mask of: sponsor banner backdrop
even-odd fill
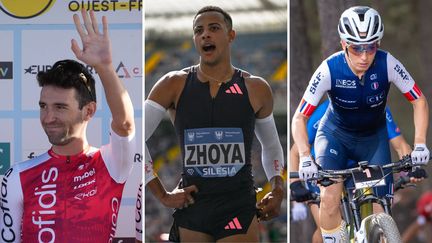
[[[13,50],[14,46],[13,39],[13,31],[0,31],[0,89],[1,93],[0,98],[0,113],[3,111],[9,111],[13,110],[13,84],[12,80],[13,76]]]
[[[40,71],[50,69],[54,62],[63,59],[76,59],[70,48],[72,37],[80,42],[73,23],[72,15],[76,13],[80,14],[80,8],[93,9],[100,24],[102,16],[107,16],[113,53],[113,65],[128,90],[134,105],[137,130],[136,132],[137,148],[134,164],[134,170],[125,187],[117,227],[116,237],[125,239],[135,237],[135,204],[139,185],[141,181],[142,139],[142,74],[143,70],[142,55],[142,1],[126,0],[71,1],[47,0],[34,1],[22,0],[1,0],[0,5],[0,126],[2,130],[0,134],[0,171],[2,175],[11,165],[46,152],[51,146],[40,124],[38,103],[40,92],[36,79],[36,74]],[[98,147],[109,142],[109,132],[111,120],[111,114],[105,98],[99,77],[92,68],[88,67],[96,80],[96,86],[98,109],[87,130],[87,138],[92,146]]]
[[[141,23],[141,16],[143,5],[143,0],[55,0],[39,0],[35,1],[21,0],[2,0],[0,3],[0,23],[5,24],[21,25],[22,24],[69,24],[73,14],[78,13],[83,8],[89,10],[93,10],[99,15],[104,15],[108,17],[111,23],[131,24],[136,23]]]

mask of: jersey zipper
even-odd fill
[[[366,73],[364,73],[362,77],[359,80],[359,88],[361,92],[360,98],[360,102],[359,109],[362,110],[365,105],[365,101],[363,99],[364,95],[365,79]]]
[[[211,112],[210,110],[211,114],[210,121],[210,126],[213,127],[214,125],[214,109],[215,101],[215,97],[212,97],[211,102]]]

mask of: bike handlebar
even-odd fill
[[[375,167],[379,167],[383,169],[392,169],[394,173],[402,171],[408,171],[414,166],[409,156],[404,156],[401,160],[387,164],[383,165],[368,165],[365,163],[360,164],[358,167],[340,170],[318,170],[317,176],[307,180],[313,181],[315,180],[319,181],[327,179],[342,179],[351,176],[353,172],[363,172],[366,168]],[[290,179],[299,178],[299,172],[290,172],[289,175]]]

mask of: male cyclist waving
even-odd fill
[[[378,164],[389,163],[391,159],[386,128],[385,108],[391,82],[398,88],[413,105],[415,133],[414,141],[415,145],[411,156],[414,164],[426,164],[429,159],[429,151],[425,143],[428,123],[428,105],[425,97],[410,75],[401,63],[389,53],[378,48],[384,32],[384,27],[380,16],[377,11],[369,7],[357,6],[348,9],[343,12],[339,22],[338,29],[341,40],[342,51],[335,53],[322,62],[311,78],[298,109],[293,117],[292,130],[294,140],[298,147],[300,159],[299,170],[300,176],[304,179],[310,178],[317,173],[317,166],[311,157],[306,128],[306,122],[326,91],[330,101],[329,107],[321,120],[315,140],[315,148],[316,162],[326,169],[343,169],[348,168],[346,162],[350,159],[356,161],[368,160],[370,164]],[[340,200],[343,184],[339,183],[321,189],[320,217],[322,234],[324,241],[340,242],[344,237],[346,228],[339,211]],[[392,194],[392,179],[389,175],[386,179],[386,186],[378,188],[375,193],[382,196]]]

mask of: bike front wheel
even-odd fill
[[[393,243],[397,243],[402,242],[401,238],[400,233],[394,220],[391,216],[385,213],[379,213],[371,216],[368,233],[368,243],[380,243],[384,242]]]

